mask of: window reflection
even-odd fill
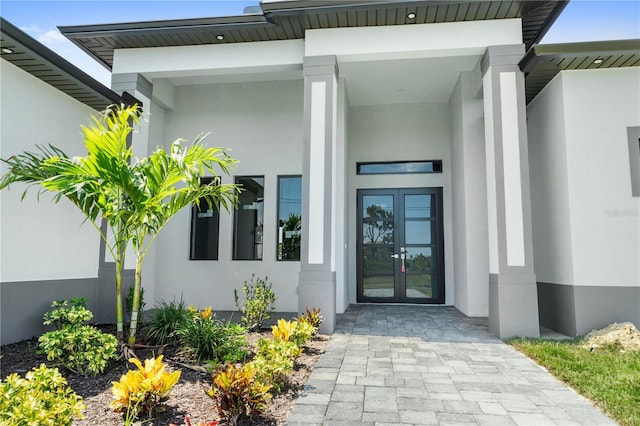
[[[241,185],[243,190],[239,195],[239,202],[234,217],[234,241],[233,260],[262,260],[263,244],[262,246],[264,207],[264,176],[241,176],[235,178],[235,183]]]
[[[301,234],[302,179],[301,176],[282,176],[278,178],[278,233],[277,260],[300,260]]]
[[[190,245],[190,249],[189,260],[218,260],[219,218],[218,206],[214,205],[210,206],[204,198],[200,198],[198,205],[194,203],[192,207],[191,218]],[[201,179],[201,185],[215,184],[212,177],[205,177]]]

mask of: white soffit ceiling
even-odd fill
[[[470,71],[474,69],[480,58],[475,56],[410,59],[387,61],[361,62],[348,62],[339,64],[340,76],[346,79],[350,105],[354,106],[384,104],[448,102],[457,81],[460,72]]]
[[[340,76],[346,80],[350,106],[388,104],[425,103],[435,103],[448,102],[460,73],[473,70],[479,61],[479,55],[465,56],[375,61],[351,62],[338,63]],[[153,76],[168,78],[174,86],[178,86],[293,80],[302,80],[302,72],[290,70],[286,72],[229,73],[220,75],[162,76]]]

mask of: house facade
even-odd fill
[[[465,3],[385,2],[364,5],[359,2],[262,1],[258,12],[238,17],[71,27],[61,28],[62,33],[113,69],[112,90],[127,91],[143,102],[150,115],[147,127],[134,138],[134,146],[142,152],[180,137],[192,139],[202,132],[212,132],[209,143],[233,148],[231,155],[240,161],[231,179],[253,189],[244,192],[245,201],[236,212],[209,218],[219,230],[209,234],[218,250],[213,260],[193,260],[192,212],[184,211],[158,237],[155,252],[145,265],[145,290],[156,299],[171,299],[179,290],[187,300],[202,301],[223,309],[233,309],[233,290],[252,274],[269,277],[278,296],[278,310],[296,310],[316,305],[326,314],[326,331],[332,331],[335,315],[356,302],[433,303],[455,305],[467,315],[489,316],[492,330],[501,336],[538,334],[538,312],[532,246],[524,77],[517,64],[530,44],[540,37],[565,4],[560,2]],[[278,245],[281,240],[279,210],[285,198],[279,188],[284,177],[299,176],[300,189],[292,195],[300,204],[291,211],[302,216],[300,261],[278,261]],[[195,213],[204,221],[207,212]]]
[[[589,260],[577,257],[582,243],[578,240],[548,248],[566,235],[548,228],[581,219],[581,209],[568,201],[553,219],[542,211],[563,195],[549,179],[549,140],[543,132],[556,132],[547,122],[576,121],[580,113],[567,108],[549,118],[546,101],[530,101],[528,115],[523,56],[539,41],[567,3],[554,1],[474,2],[336,2],[263,0],[259,7],[242,16],[68,27],[60,28],[63,34],[112,70],[112,91],[130,94],[142,103],[148,116],[132,143],[139,156],[181,137],[192,141],[199,133],[208,133],[207,144],[231,148],[230,155],[240,163],[222,182],[243,184],[239,207],[232,212],[194,209],[181,211],[163,230],[145,261],[143,283],[148,304],[182,295],[189,304],[234,310],[233,292],[254,274],[272,281],[279,311],[299,311],[312,306],[323,309],[325,333],[334,330],[335,316],[354,303],[418,303],[452,305],[469,316],[488,316],[490,329],[499,336],[539,336],[539,323],[573,334],[602,319],[576,320],[591,309],[578,299],[594,286],[605,292],[613,285],[640,308],[640,276],[637,266],[637,195],[614,208],[635,215],[615,229],[627,252],[617,260],[628,269],[617,281],[586,281],[555,274],[553,251],[572,245],[570,268],[577,272]],[[112,263],[101,251],[98,288],[110,288]],[[586,160],[577,155],[576,163],[566,162],[564,178],[581,185],[581,174],[572,175],[574,165]],[[598,220],[566,233],[573,238],[599,224]],[[573,325],[554,318],[573,308]],[[553,88],[568,80],[561,71],[548,85]],[[625,319],[640,322],[630,302]],[[566,138],[560,151],[578,145],[577,139]],[[640,125],[630,110],[625,128]],[[626,70],[630,83],[637,80],[637,67]],[[618,149],[616,161],[633,158]],[[606,307],[616,310],[617,294]],[[583,190],[565,185],[563,191]],[[539,96],[552,96],[547,88]]]

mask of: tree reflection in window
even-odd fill
[[[390,211],[379,205],[374,204],[367,207],[366,209],[367,217],[363,221],[363,244],[393,244],[393,211]]]
[[[302,222],[301,209],[302,180],[301,176],[280,176],[278,179],[278,235],[277,260],[300,260],[301,236],[301,226]]]

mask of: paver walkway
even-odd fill
[[[568,388],[530,360],[489,333],[486,319],[468,318],[452,307],[369,305],[354,305],[338,318],[337,328],[288,418],[288,425],[397,425],[418,424],[443,425],[613,425],[617,424],[576,393]]]

